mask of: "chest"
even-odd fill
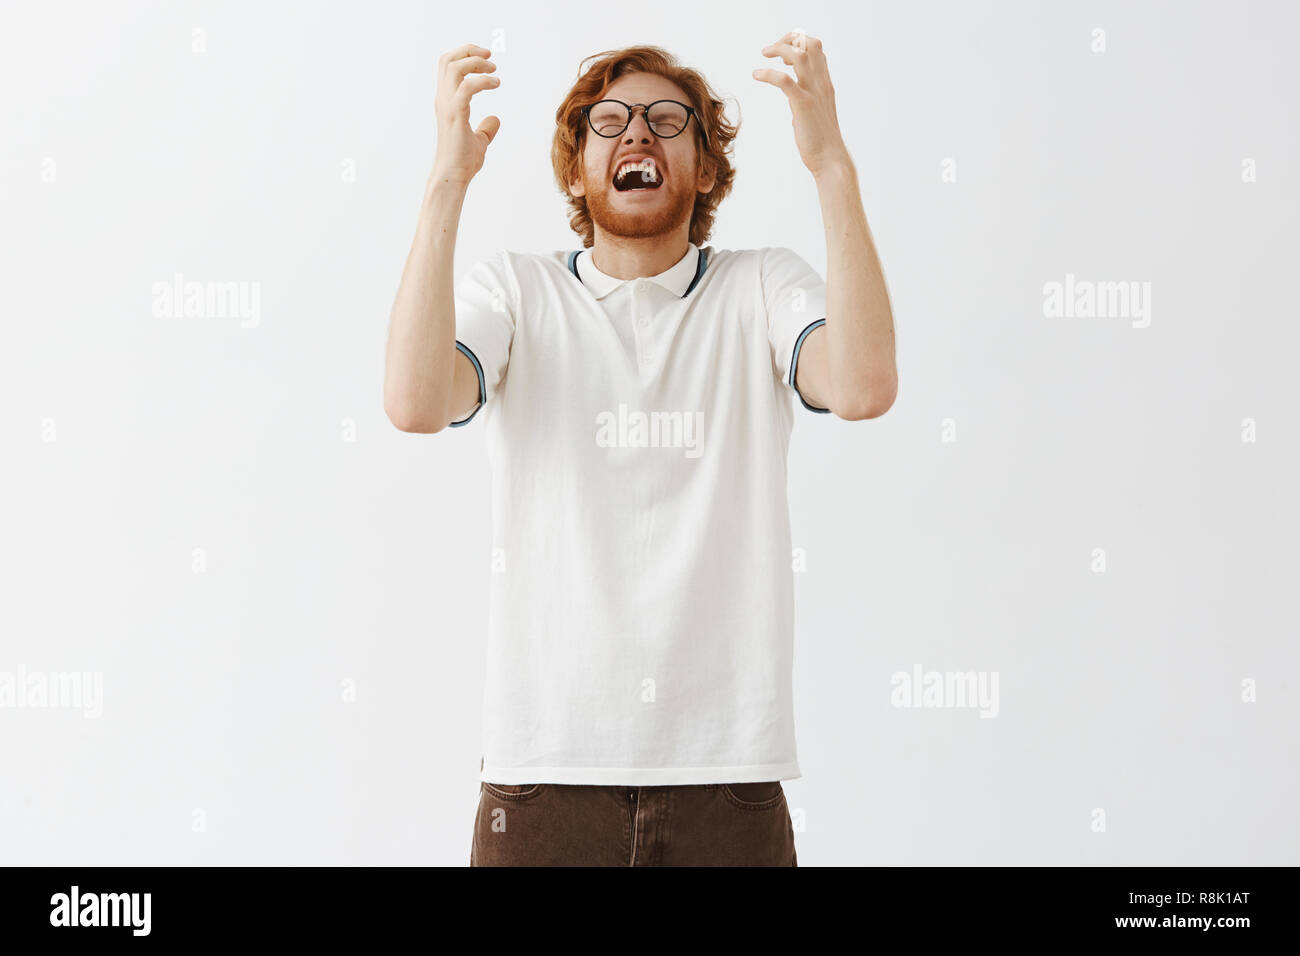
[[[578,287],[556,296],[547,308],[528,312],[517,326],[510,365],[526,367],[530,380],[563,381],[567,390],[593,392],[592,397],[652,393],[689,399],[701,394],[702,385],[754,373],[771,374],[766,324],[761,300],[747,290],[731,289],[729,293],[703,289],[683,298],[651,282],[628,282],[598,299]]]

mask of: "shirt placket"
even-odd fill
[[[633,283],[631,315],[638,371],[643,378],[650,374],[656,355],[651,318],[652,312],[651,292],[648,283],[638,280]]]

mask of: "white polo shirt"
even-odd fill
[[[503,251],[474,265],[456,288],[456,343],[479,372],[480,405],[454,427],[482,417],[492,477],[492,557],[481,779],[489,782],[630,785],[635,786],[781,780],[799,777],[792,701],[793,580],[786,463],[796,400],[814,412],[793,387],[798,352],[806,335],[824,321],[824,281],[789,249],[717,250],[690,245],[680,262],[659,276],[623,281],[598,272],[588,250],[537,255]]]

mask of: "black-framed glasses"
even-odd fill
[[[618,137],[627,129],[634,115],[635,108],[640,107],[651,131],[659,138],[672,138],[684,132],[695,109],[672,99],[659,100],[649,104],[628,104],[612,99],[605,99],[581,108],[593,132],[605,138]]]

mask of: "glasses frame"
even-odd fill
[[[691,118],[695,116],[698,125],[698,117],[693,107],[670,98],[657,100],[649,104],[628,104],[616,99],[606,98],[583,107],[581,111],[587,122],[588,127],[597,135],[603,138],[617,138],[625,133],[636,116],[636,108],[640,107],[648,129],[658,138],[663,139],[674,138],[682,134],[690,125]],[[686,121],[677,133],[662,135],[655,131],[648,118],[649,109],[661,102],[669,102],[681,107],[687,111]],[[628,121],[616,134],[603,134],[597,130],[591,120],[590,111],[596,106],[606,102],[617,103],[628,109]]]

